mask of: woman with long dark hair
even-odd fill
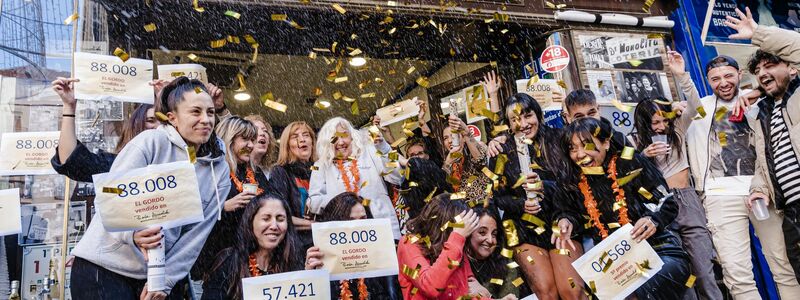
[[[448,182],[452,185],[454,192],[463,192],[467,198],[473,201],[482,203],[487,198],[486,185],[491,183],[491,179],[482,175],[482,170],[486,165],[486,158],[487,146],[481,140],[476,140],[468,129],[466,124],[458,117],[452,115],[448,117],[448,126],[444,127],[442,145],[448,152],[442,167],[446,172],[448,176]],[[452,137],[453,133],[459,135],[459,142],[457,145],[453,143]]]
[[[358,299],[362,300],[371,299],[390,299],[390,295],[387,288],[388,280],[391,276],[384,277],[364,278],[336,281],[331,281],[331,299],[342,300],[347,300]],[[333,198],[325,208],[321,216],[323,221],[344,221],[366,219],[371,219],[372,215],[368,205],[363,205],[364,199],[356,194],[351,192],[344,192]],[[323,256],[318,247],[315,246],[308,249],[307,255],[309,267],[317,268],[321,268]]]
[[[691,272],[689,260],[677,236],[668,229],[679,210],[671,194],[667,192],[666,183],[657,168],[641,154],[634,154],[630,159],[623,157],[622,150],[610,142],[613,130],[609,124],[590,118],[583,118],[573,122],[566,127],[561,143],[562,150],[569,154],[571,162],[566,169],[568,175],[563,183],[566,187],[555,202],[559,209],[553,219],[558,221],[560,235],[553,234],[552,240],[560,249],[577,248],[571,239],[574,232],[578,237],[588,237],[598,244],[621,226],[633,224],[632,236],[635,242],[648,241],[665,264],[663,268],[634,293],[640,299],[681,299],[686,289],[685,283]],[[583,216],[588,216],[589,222],[585,229],[586,220]]]
[[[467,248],[466,252],[475,278],[494,299],[512,299],[523,298],[531,293],[525,284],[520,284],[523,279],[519,269],[508,267],[514,260],[501,256],[501,250],[507,248],[506,241],[501,224],[501,219],[495,206],[491,205],[487,207],[479,206],[472,207],[479,219],[478,229],[472,233],[467,241]],[[497,284],[497,279],[502,280],[502,284]]]
[[[190,160],[193,150],[196,155],[195,168],[203,211],[204,219],[198,223],[163,230],[157,227],[138,231],[108,232],[103,226],[100,215],[96,215],[83,237],[71,253],[75,256],[70,279],[72,295],[77,299],[104,299],[108,298],[131,299],[141,296],[146,299],[163,299],[167,297],[182,298],[179,283],[186,278],[200,251],[209,233],[215,224],[223,206],[220,196],[228,193],[230,184],[224,146],[214,133],[214,108],[212,98],[202,82],[181,76],[162,89],[160,100],[160,112],[166,116],[167,124],[152,130],[146,130],[133,138],[120,153],[111,168],[111,172],[123,172],[152,165]],[[166,264],[169,271],[166,275],[166,291],[147,291],[145,287],[147,275],[146,251],[157,247],[164,243]]]
[[[506,106],[506,115],[511,124],[511,134],[502,146],[503,152],[490,160],[488,169],[498,173],[498,178],[504,178],[506,184],[498,188],[493,199],[497,206],[504,211],[503,219],[504,229],[509,247],[516,247],[514,259],[520,267],[531,290],[541,299],[580,299],[586,296],[579,289],[573,288],[568,279],[572,277],[575,285],[582,285],[580,277],[570,264],[584,253],[578,246],[569,253],[555,249],[550,240],[551,226],[551,216],[554,211],[554,197],[560,170],[564,168],[563,156],[558,147],[551,146],[557,139],[558,133],[553,129],[543,124],[543,112],[537,101],[527,94],[519,93],[508,98]]]
[[[202,299],[241,299],[243,296],[241,280],[245,278],[303,270],[303,256],[300,242],[291,219],[290,208],[287,202],[272,194],[265,194],[255,198],[245,208],[238,226],[236,243],[231,247],[225,249],[219,254],[217,259],[204,281]]]

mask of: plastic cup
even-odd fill
[[[758,221],[763,221],[769,218],[769,212],[767,208],[766,201],[766,200],[762,198],[758,198],[753,201],[752,210],[753,214]]]
[[[666,144],[668,140],[666,135],[655,135],[653,136],[652,137],[652,142],[654,143],[658,142],[662,142]]]
[[[248,192],[254,194],[258,193],[257,192],[257,188],[258,188],[257,184],[253,184],[247,183],[248,184],[243,184],[243,192]]]

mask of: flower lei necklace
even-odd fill
[[[240,193],[243,192],[243,182],[238,179],[234,171],[230,172],[230,177],[234,184],[236,188]],[[258,185],[253,169],[249,167],[247,167],[246,174],[246,176],[248,183]],[[261,194],[265,191],[259,187],[258,186],[257,193],[257,194]]]
[[[251,276],[255,277],[265,275],[265,272],[263,272],[259,269],[255,255],[251,254],[250,256],[249,254],[249,269]]]
[[[584,197],[584,204],[594,227],[598,229],[600,234],[603,239],[608,236],[608,231],[605,226],[601,223],[600,218],[601,213],[597,207],[597,203],[594,197],[585,175],[581,174],[581,180],[578,185]],[[626,206],[624,190],[619,187],[617,176],[618,174],[616,164],[617,156],[613,156],[608,167],[608,178],[612,180],[612,184],[611,186],[615,196],[615,208],[618,208],[618,218],[620,225],[624,225],[630,223]]]
[[[357,194],[360,188],[358,184],[359,184],[360,180],[360,176],[357,163],[357,160],[352,160],[349,170],[353,177],[353,181],[350,180],[344,166],[344,160],[336,160],[337,168],[342,176],[342,179],[345,186],[347,192],[352,192]]]
[[[353,296],[351,290],[350,292],[349,280],[340,280],[340,300],[353,300]],[[367,300],[369,296],[369,293],[366,286],[364,277],[358,279],[358,284],[359,300]]]

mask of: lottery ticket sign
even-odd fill
[[[204,66],[197,64],[172,64],[168,65],[158,65],[158,78],[160,79],[171,80],[179,77],[184,76],[190,79],[195,79],[199,80],[204,83],[208,83],[207,79],[206,70]]]
[[[315,246],[319,247],[324,256],[323,261],[323,268],[329,271],[331,280],[340,280],[358,278],[368,278],[393,275],[397,275],[399,270],[396,251],[386,251],[386,249],[394,249],[394,239],[390,221],[386,219],[367,219],[361,220],[316,223],[312,224],[312,237]]]
[[[632,239],[631,232],[633,227],[630,223],[620,228],[574,262],[572,264],[584,281],[596,290],[595,295],[602,300],[606,299],[621,300],[628,296],[654,276],[663,267],[663,262],[646,240],[637,243]]]
[[[87,100],[105,100],[153,104],[154,98],[154,89],[149,84],[153,77],[153,64],[151,60],[131,58],[123,62],[119,57],[79,52],[74,53],[75,70],[74,77],[81,81],[74,84],[76,98]]]
[[[27,175],[44,175],[57,174],[51,165],[50,160],[54,155],[58,143],[60,132],[56,131],[50,132],[18,132],[4,133],[0,142],[0,176]]]
[[[244,300],[291,300],[295,299],[312,300],[326,300],[331,299],[330,294],[331,294],[329,282],[330,276],[326,270],[306,270],[270,275],[246,278],[242,279],[242,283]]]
[[[94,183],[98,191],[95,202],[103,224],[107,231],[121,231],[136,230],[158,225],[168,228],[190,224],[202,221],[204,217],[194,165],[186,161],[181,161],[164,164],[152,165],[142,168],[124,171],[99,174],[93,176]]]

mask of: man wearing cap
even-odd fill
[[[757,154],[756,174],[750,188],[751,194],[747,202],[748,207],[757,199],[763,199],[767,204],[783,211],[783,217],[770,214],[769,218],[779,218],[783,220],[783,232],[787,254],[796,275],[800,275],[800,220],[800,143],[800,96],[797,89],[800,85],[800,80],[797,76],[800,58],[799,49],[800,33],[769,26],[759,26],[753,19],[748,8],[746,15],[737,9],[738,18],[727,17],[726,25],[738,31],[731,38],[752,39],[752,44],[760,48],[752,57],[748,65],[749,71],[756,76],[760,88],[747,98],[765,97],[758,104],[758,118],[753,120],[755,131],[755,143]]]
[[[746,119],[740,120],[731,116],[739,96],[749,93],[738,88],[741,75],[738,63],[729,56],[717,56],[706,65],[707,79],[714,93],[701,99],[702,109],[698,108],[700,119],[694,121],[687,131],[688,156],[695,187],[701,195],[706,212],[709,230],[723,270],[724,282],[735,299],[761,299],[756,286],[752,269],[749,224],[752,223],[761,242],[763,251],[783,299],[790,299],[800,294],[800,288],[789,265],[781,230],[781,218],[775,217],[759,222],[750,213],[744,202],[750,195],[749,188],[754,174],[756,159],[753,132]],[[751,109],[748,114],[758,114],[757,109]],[[771,215],[775,215],[775,207],[770,207]]]

